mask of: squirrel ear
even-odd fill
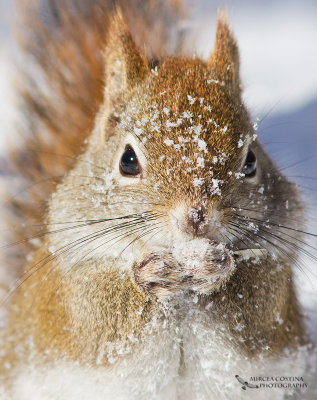
[[[229,26],[226,15],[219,12],[218,14],[218,18],[216,34],[216,38],[214,50],[209,59],[208,64],[209,68],[213,70],[219,78],[229,83],[232,83],[236,88],[240,88],[239,65],[239,54],[238,47]]]
[[[116,13],[110,25],[108,35],[108,42],[105,55],[106,57],[106,67],[105,71],[106,79],[106,98],[112,102],[122,100],[125,94],[139,82],[143,80],[148,72],[148,64],[145,56],[140,54],[128,28],[123,19],[120,9],[117,9]]]

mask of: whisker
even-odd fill
[[[17,280],[14,288],[9,290],[9,292],[1,302],[1,303],[7,301],[10,296],[28,279],[35,273],[45,266],[48,262],[53,261],[56,257],[66,253],[70,250],[78,249],[78,247],[85,245],[87,241],[89,242],[94,240],[100,237],[106,233],[109,233],[109,229],[113,228],[113,231],[125,229],[130,228],[130,226],[121,226],[129,223],[123,223],[110,228],[101,230],[85,236],[67,244],[58,249],[54,254],[51,254],[45,257],[34,265],[31,269],[26,272],[26,276],[22,279]],[[106,242],[117,239],[120,235],[121,236],[125,234],[121,234],[114,238],[113,238]],[[143,227],[133,228],[132,232],[139,229]],[[140,224],[143,222],[137,222]],[[135,224],[135,222],[132,223]]]
[[[314,233],[304,231],[300,229],[294,228],[278,223],[262,221],[262,220],[256,218],[245,216],[247,219],[248,220],[259,223],[270,225],[282,228],[288,230],[294,231],[295,232],[300,233],[314,237],[317,237],[317,234],[312,234]],[[236,217],[245,217],[243,216],[236,214]]]
[[[316,157],[313,155],[306,157],[298,161],[281,168],[279,168],[279,171],[283,171],[285,170],[301,164],[311,159],[312,159]]]
[[[113,240],[115,240],[114,244],[119,241],[117,240],[120,237],[119,242],[122,238],[122,235],[124,239],[125,238],[140,230],[145,229],[145,228],[146,227],[143,226],[132,229],[126,236],[126,233],[121,234],[101,244],[87,252],[86,253],[81,259],[74,264],[72,265],[71,269],[73,269],[86,258],[87,258],[88,255],[92,253],[99,248],[109,243]],[[83,246],[92,242],[97,239],[102,237],[104,235],[101,233],[97,235],[95,236],[97,237],[90,238],[86,244],[82,242],[75,245],[79,247],[77,247],[76,250],[78,250],[78,248],[83,247]],[[46,280],[49,275],[49,274],[53,272],[53,271],[55,267],[54,265],[53,268],[44,276]],[[67,251],[71,250],[71,251],[75,250],[74,248],[73,248],[65,250]],[[71,271],[68,271],[64,273],[64,275],[69,272]],[[41,280],[44,281],[44,278]]]
[[[302,240],[298,238],[288,234],[279,230],[277,230],[277,233],[284,235],[297,241],[317,251],[317,248]],[[262,228],[272,228],[268,225],[270,225],[270,223],[263,223],[259,221],[256,222],[259,223]],[[271,233],[270,231],[263,230],[264,232]],[[280,226],[283,229],[287,229],[286,227]],[[278,226],[278,224],[273,224],[273,226]]]
[[[135,242],[143,237],[145,235],[142,233],[134,239],[122,250],[120,254],[121,254],[131,245]],[[153,228],[147,231],[146,232],[148,233],[156,229],[157,229],[157,227],[153,227]],[[159,222],[156,224],[152,224],[152,226],[155,225],[157,225],[161,223]]]
[[[97,220],[88,220],[88,222],[84,222],[79,225],[68,227],[57,229],[52,231],[44,232],[21,240],[16,242],[11,243],[3,246],[0,246],[0,249],[6,249],[16,245],[21,244],[33,239],[45,237],[46,236],[52,234],[64,232],[70,230],[88,226],[104,222],[115,221],[113,220],[132,219],[142,219],[142,216],[139,214],[130,214],[132,215],[123,216],[112,218],[108,218]],[[61,224],[78,223],[75,221],[71,222],[58,222],[50,224],[47,224],[35,225],[33,226],[57,225]],[[142,213],[146,214],[147,212]]]
[[[282,243],[285,248],[294,251],[293,247],[310,258],[312,258],[315,262],[316,257],[312,254],[306,251],[294,243],[273,234],[271,232],[262,230],[263,233],[269,235],[275,239]],[[277,243],[274,243],[267,238],[262,236],[257,232],[252,231],[255,235],[271,245],[274,248],[276,248],[282,253],[292,260],[297,267],[302,271],[304,272],[303,268],[301,266],[296,258],[283,248]],[[244,233],[245,234],[250,234],[250,230],[247,230],[248,226],[245,224],[246,228],[244,228],[240,226],[238,226]]]

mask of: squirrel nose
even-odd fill
[[[207,219],[206,210],[204,206],[200,206],[195,208],[190,208],[188,211],[188,224],[191,229],[195,235],[202,234],[204,231],[207,224]]]

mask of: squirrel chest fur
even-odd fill
[[[252,398],[253,393],[241,391],[235,376],[270,373],[302,373],[305,367],[299,360],[307,340],[293,285],[292,267],[297,261],[296,247],[292,250],[281,241],[279,226],[299,228],[303,210],[296,191],[266,154],[256,136],[241,96],[238,48],[224,16],[219,16],[214,50],[207,62],[184,57],[164,58],[151,63],[136,45],[121,14],[118,10],[111,20],[105,44],[104,94],[86,148],[57,187],[48,203],[46,222],[48,230],[24,272],[22,283],[12,297],[1,353],[3,360],[0,370],[5,399],[205,399]],[[272,390],[269,398],[283,399],[284,391]],[[257,398],[267,398],[267,393],[258,391]]]

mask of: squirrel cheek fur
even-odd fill
[[[291,215],[300,217],[302,207],[293,186],[279,173],[258,142],[253,140],[254,131],[241,98],[238,50],[225,18],[219,17],[214,51],[207,63],[198,59],[166,58],[152,68],[136,46],[119,12],[110,26],[105,54],[105,96],[85,152],[57,189],[49,203],[48,222],[57,231],[62,221],[70,229],[61,230],[45,239],[44,249],[35,253],[31,266],[48,259],[35,274],[30,266],[30,276],[20,288],[13,301],[9,334],[23,345],[25,354],[29,356],[34,350],[29,347],[28,338],[32,338],[37,354],[45,360],[65,358],[89,364],[109,365],[109,351],[106,344],[122,342],[127,347],[145,345],[151,321],[164,319],[163,308],[183,297],[191,301],[194,308],[211,319],[213,324],[223,324],[237,351],[250,357],[279,354],[286,348],[305,343],[305,334],[293,286],[291,268],[287,258],[277,251],[277,255],[267,255],[256,263],[252,257],[247,261],[234,256],[232,252],[252,242],[252,230],[248,230],[243,219],[258,218],[269,219],[277,208],[281,224]],[[140,174],[130,177],[121,175],[119,163],[127,145],[132,146],[140,164]],[[256,155],[259,165],[257,177],[250,181],[240,176],[249,147]],[[8,352],[13,366],[20,356],[11,348]],[[287,200],[290,195],[289,212],[280,205]],[[77,221],[86,221],[85,227],[75,227]],[[240,234],[237,224],[242,224],[245,235]],[[237,219],[239,209],[248,209]],[[284,321],[281,325],[277,320],[277,315]],[[114,350],[118,361],[122,357]],[[212,311],[206,306],[212,303]]]

